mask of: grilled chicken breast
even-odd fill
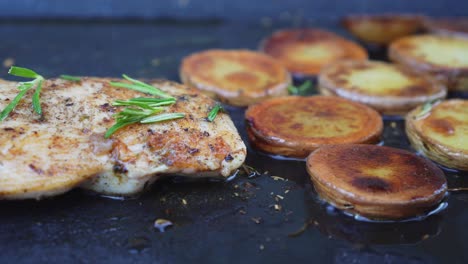
[[[209,98],[183,85],[163,80],[155,81],[152,84],[177,98],[176,104],[167,108],[168,112],[186,112],[185,118],[152,124],[139,124],[131,125],[119,130],[108,139],[103,137],[108,128],[114,124],[113,114],[120,110],[110,104],[115,100],[146,96],[140,92],[109,86],[110,79],[96,78],[83,78],[79,83],[56,79],[44,81],[41,96],[43,116],[39,116],[32,111],[31,102],[32,90],[27,94],[7,119],[0,123],[0,198],[7,199],[39,198],[62,193],[76,186],[80,186],[106,194],[125,195],[136,193],[163,175],[173,174],[189,176],[228,176],[243,163],[246,155],[246,148],[229,116],[220,112],[213,122],[206,121],[206,117],[215,102]],[[0,81],[0,109],[4,108],[18,93],[16,82]]]

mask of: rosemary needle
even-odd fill
[[[79,77],[68,75],[61,75],[59,76],[60,78],[61,79],[69,81],[77,82],[81,81],[81,78]]]
[[[148,123],[152,123],[164,121],[168,120],[179,119],[185,117],[185,114],[183,113],[165,113],[163,114],[157,115],[148,117],[141,120],[140,123],[144,123],[142,124]]]
[[[134,90],[145,93],[161,97],[162,98],[174,98],[157,88],[153,86],[137,80],[132,78],[125,74],[122,74],[123,78],[132,83],[115,82],[111,81],[110,84],[111,85],[115,87],[127,88],[128,89]]]
[[[208,121],[211,122],[215,119],[218,114],[219,111],[222,110],[223,110],[223,108],[220,104],[216,104],[211,110],[208,115],[207,118]]]

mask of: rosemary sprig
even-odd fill
[[[149,109],[160,106],[168,106],[173,104],[177,101],[176,100],[175,98],[159,99],[161,98],[144,98],[138,97],[140,98],[134,98],[127,100],[117,100],[112,103],[113,106],[135,106],[143,108]]]
[[[110,128],[108,130],[105,135],[105,138],[108,138],[118,130],[126,126],[133,124],[139,123],[144,124],[160,122],[170,120],[179,119],[185,117],[185,113],[165,113],[156,115],[165,109],[162,107],[153,107],[145,106],[147,107],[132,108],[128,107],[113,116],[116,118],[116,123]]]
[[[19,83],[18,90],[20,91],[16,97],[5,107],[0,114],[0,122],[7,118],[12,111],[16,108],[20,101],[28,91],[34,88],[36,89],[34,93],[32,98],[33,106],[34,111],[40,115],[42,115],[42,111],[40,103],[40,94],[44,77],[31,70],[26,68],[13,66],[9,69],[8,73],[12,75],[20,77],[33,79],[32,81]]]
[[[112,103],[113,106],[125,106],[125,108],[120,112],[114,115],[116,122],[105,134],[105,138],[108,138],[118,130],[129,125],[138,123],[145,124],[177,119],[185,117],[185,113],[165,113],[159,114],[167,107],[173,105],[176,101],[176,99],[153,86],[131,78],[124,74],[123,77],[132,83],[110,82],[112,86],[125,88],[142,92],[160,97],[161,98],[142,97],[138,97],[127,100],[117,100]]]
[[[130,77],[125,74],[122,74],[123,78],[132,83],[115,82],[111,81],[110,84],[111,85],[115,87],[127,88],[128,89],[134,90],[148,94],[149,94],[163,98],[173,98],[173,97],[153,86],[137,80]]]
[[[220,104],[216,104],[211,110],[208,115],[207,118],[208,121],[211,122],[215,119],[218,114],[219,111],[221,110],[221,111],[225,109]]]
[[[164,121],[178,119],[185,117],[185,114],[183,113],[166,113],[158,115],[147,117],[141,120],[140,123],[146,124],[149,123],[161,122]]]
[[[81,81],[81,78],[79,77],[68,75],[61,75],[59,76],[60,78],[61,79],[69,81],[77,82]]]
[[[298,86],[290,85],[288,88],[288,90],[289,94],[293,95],[297,95],[302,96],[307,95],[310,90],[311,90],[313,86],[311,81],[309,80],[307,80],[307,81]]]

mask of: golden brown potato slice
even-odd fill
[[[406,121],[406,133],[413,147],[431,159],[447,167],[463,170],[468,170],[468,100],[453,99],[434,104],[432,107],[428,104],[417,108],[408,114]]]
[[[318,74],[323,65],[339,60],[346,59],[366,60],[368,56],[364,48],[353,42],[345,39],[331,32],[312,28],[308,29],[291,29],[278,31],[261,42],[260,49],[264,52],[281,61],[292,74],[300,76],[309,76]]]
[[[440,18],[438,19],[432,18],[425,19],[423,24],[425,29],[431,33],[445,35],[450,35],[457,36],[468,37],[468,18]]]
[[[361,40],[370,44],[386,45],[395,40],[402,37],[414,34],[420,30],[422,26],[422,16],[414,15],[382,14],[384,15],[351,15],[343,18],[342,25],[356,37]]]
[[[369,145],[358,145],[349,144],[341,145],[324,146],[312,153],[307,159],[307,168],[318,194],[325,200],[340,209],[372,219],[404,219],[424,214],[438,205],[444,197],[447,191],[447,183],[443,172],[435,165],[427,160],[409,152],[393,148]]]
[[[304,158],[320,146],[331,144],[358,143],[375,143],[379,142],[383,127],[380,115],[374,110],[364,105],[336,97],[326,96],[318,96],[304,97],[291,96],[271,99],[249,107],[246,112],[247,131],[252,145],[261,150],[269,153],[292,157]]]
[[[389,48],[389,56],[391,60],[395,62],[417,71],[429,74],[446,84],[448,90],[459,91],[468,91],[468,38],[426,34],[428,35],[423,35],[404,37],[392,43]]]
[[[196,53],[189,56],[184,59],[180,68],[180,77],[184,83],[226,103],[238,106],[246,106],[263,100],[267,98],[279,96],[288,94],[287,88],[291,82],[291,77],[285,68],[279,62],[264,54],[246,50],[208,50],[202,52]]]
[[[438,82],[434,79],[428,76],[421,75],[400,66],[383,62],[371,61],[339,61],[324,68],[321,72],[318,78],[318,83],[319,91],[325,95],[335,95],[358,102],[366,104],[385,114],[404,114],[421,104],[428,101],[444,98],[446,95],[446,87]]]

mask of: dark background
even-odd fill
[[[0,263],[279,263],[468,263],[468,228],[468,193],[450,193],[447,209],[422,221],[389,224],[360,222],[335,210],[318,199],[302,161],[277,160],[259,153],[248,146],[247,164],[266,174],[250,178],[242,174],[232,181],[205,181],[189,182],[176,178],[167,179],[156,183],[149,191],[133,199],[113,200],[76,190],[61,196],[40,201],[0,201]],[[212,48],[243,48],[256,49],[260,40],[278,28],[297,26],[319,26],[350,37],[337,23],[341,16],[349,13],[414,12],[437,16],[467,16],[468,1],[425,1],[421,0],[363,1],[307,1],[289,0],[187,1],[75,0],[0,0],[0,78],[12,79],[7,74],[9,62],[33,69],[47,78],[62,74],[118,77],[122,72],[138,78],[162,77],[177,81],[180,60],[192,52]],[[386,119],[383,144],[412,151],[404,132],[404,121]],[[466,172],[444,170],[451,187],[468,187],[468,176]],[[227,107],[239,131],[248,145],[243,119],[244,109]],[[162,234],[153,227],[154,219],[165,218],[174,222],[174,226]],[[373,59],[385,59],[385,52],[371,55]],[[276,180],[270,176],[280,176],[288,181]],[[273,204],[281,205],[281,211],[274,210]],[[303,233],[298,232],[304,225],[308,226]]]
[[[309,1],[299,0],[219,0],[212,1],[202,0],[88,0],[71,1],[60,0],[0,0],[0,17],[26,18],[37,17],[61,18],[68,17],[81,18],[85,17],[120,18],[142,18],[146,19],[165,18],[191,19],[208,18],[217,18],[233,20],[258,20],[268,18],[274,18],[303,17],[311,20],[336,18],[349,13],[414,12],[440,16],[462,16],[467,14],[468,6],[468,1],[452,0],[332,0]]]

